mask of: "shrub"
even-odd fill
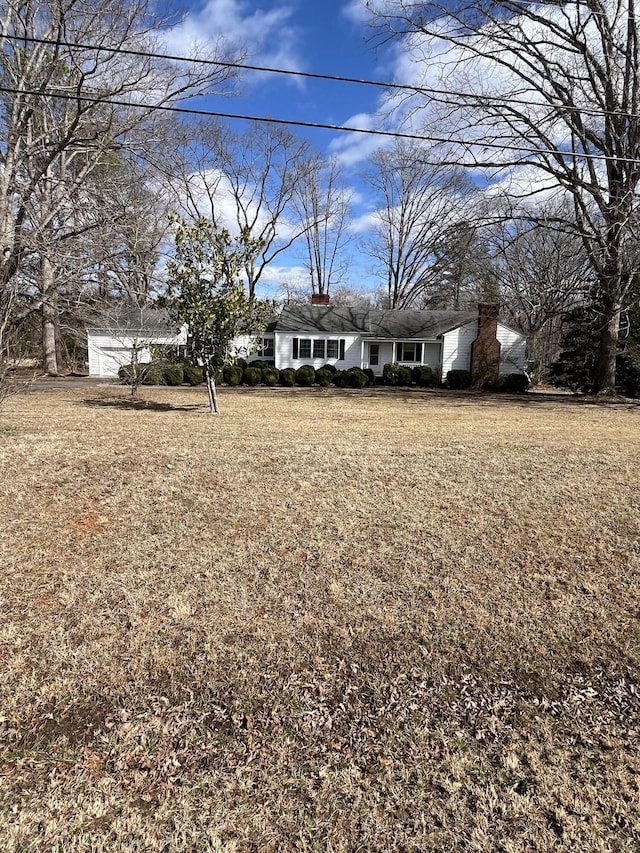
[[[137,366],[139,381],[141,377],[140,365],[126,364],[128,365],[122,365],[118,370],[118,377],[122,383],[127,384],[131,384],[134,377],[134,371]]]
[[[331,363],[327,363],[321,369],[328,371],[333,375],[336,373],[337,369],[335,365]]]
[[[315,379],[317,383],[322,387],[327,387],[332,384],[333,375],[331,371],[321,368],[316,373]]]
[[[425,365],[417,366],[412,369],[412,379],[414,383],[420,387],[431,387],[434,385],[435,381],[434,373],[431,367]]]
[[[292,368],[286,368],[280,371],[279,381],[281,385],[286,387],[290,387],[294,386],[295,382],[295,377],[296,371]]]
[[[295,370],[295,383],[300,386],[304,387],[308,387],[314,384],[315,380],[315,369],[309,365],[304,365]]]
[[[243,368],[238,365],[226,365],[223,370],[223,381],[228,385],[233,386],[237,386],[241,384],[243,375]]]
[[[266,368],[273,367],[273,362],[269,362],[262,360],[256,360],[248,363],[246,367],[257,368],[261,370]]]
[[[248,366],[243,370],[242,379],[243,383],[249,386],[257,386],[262,380],[262,370],[260,367]]]
[[[178,364],[166,364],[162,369],[163,384],[174,387],[183,384],[184,373],[182,365]]]
[[[276,368],[272,366],[263,368],[261,372],[262,374],[262,382],[266,385],[272,387],[277,385],[279,380],[280,371]]]
[[[383,367],[383,382],[385,385],[394,386],[398,384],[398,373],[399,365],[396,363],[386,363]]]
[[[369,382],[368,377],[360,368],[354,367],[347,371],[349,378],[349,387],[354,388],[364,388]]]
[[[247,360],[241,357],[237,356],[233,359],[232,366],[240,367],[243,371],[247,366]]]
[[[383,370],[383,380],[384,384],[392,386],[406,386],[411,385],[411,370],[396,363],[389,363],[384,365]]]
[[[350,378],[349,371],[345,370],[336,370],[333,376],[333,382],[335,386],[341,388],[345,388],[349,386]]]
[[[385,385],[396,386],[406,386],[411,384],[411,370],[396,363],[386,363],[383,368],[383,381]]]
[[[368,379],[370,385],[371,385],[375,384],[376,376],[374,372],[371,368],[365,368],[364,372]]]
[[[446,379],[448,387],[453,390],[459,390],[471,388],[471,383],[472,379],[469,370],[450,370],[447,374]]]
[[[529,386],[529,380],[526,374],[512,373],[501,378],[499,385],[499,390],[510,393],[522,393],[526,392]]]
[[[185,364],[183,367],[183,378],[184,382],[192,386],[200,385],[203,381],[203,373],[201,367],[192,365]]]
[[[164,371],[162,366],[154,363],[143,364],[138,366],[142,368],[142,385],[162,385],[164,377],[163,375]]]

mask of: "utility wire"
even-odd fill
[[[395,90],[424,95],[436,100],[439,96],[463,98],[481,103],[489,102],[507,105],[513,104],[530,107],[554,108],[549,102],[522,100],[508,96],[472,93],[362,78],[358,78],[322,73],[308,72],[242,63],[144,51],[121,47],[106,47],[77,42],[53,40],[24,35],[2,34],[0,39],[74,49],[86,50],[150,59],[156,59],[229,68],[302,78],[354,84],[379,88],[386,90]],[[558,105],[564,111],[581,113],[594,116],[609,116],[635,118],[640,118],[640,113],[632,113],[619,110],[607,110],[567,105]]]
[[[150,104],[142,102],[132,102],[109,98],[92,98],[86,95],[37,90],[19,89],[12,87],[0,86],[0,92],[85,102],[96,105],[107,104],[128,108],[210,117],[269,123],[275,124],[389,137],[460,146],[469,151],[473,149],[490,149],[498,151],[514,151],[524,155],[543,155],[557,157],[609,162],[613,159],[618,163],[630,163],[637,164],[638,160],[634,158],[613,157],[602,154],[568,151],[557,149],[525,148],[521,146],[480,140],[476,141],[454,139],[429,135],[372,129],[297,120],[206,110],[163,104]],[[506,163],[502,164],[492,163],[492,167],[515,165]]]

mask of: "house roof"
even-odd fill
[[[88,330],[91,331],[106,330],[122,332],[129,331],[139,331],[165,333],[176,331],[174,325],[170,323],[169,317],[166,311],[151,307],[140,308],[128,306],[121,306],[105,313],[102,317],[98,318]]]
[[[433,339],[455,328],[477,319],[477,312],[461,311],[426,311],[370,309],[361,309],[342,306],[318,306],[302,304],[286,306],[275,324],[275,331],[284,332],[301,332],[339,334],[355,334],[374,339]]]

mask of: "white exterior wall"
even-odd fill
[[[131,363],[134,348],[143,341],[151,345],[174,346],[184,345],[186,341],[186,331],[182,331],[176,335],[169,333],[165,334],[143,335],[136,336],[135,332],[118,334],[105,330],[91,330],[87,331],[88,347],[89,375],[100,377],[117,377],[119,368],[123,365]],[[142,363],[147,363],[151,361],[151,354],[148,347],[143,347],[138,354],[138,360]]]
[[[442,350],[442,381],[446,380],[447,373],[451,370],[470,370],[472,342],[477,338],[477,321],[472,321],[443,335]]]
[[[303,365],[312,365],[316,370],[328,363],[334,364],[337,369],[348,369],[355,366],[361,368],[361,340],[358,335],[350,334],[328,334],[305,332],[292,333],[275,331],[275,366],[280,370],[290,367],[296,369]],[[316,340],[345,340],[345,360],[335,359],[293,359],[293,338]]]
[[[500,360],[500,368],[499,375],[504,376],[513,373],[517,373],[521,374],[525,372],[526,360],[526,339],[519,333],[505,326],[498,324],[497,337],[501,345]]]
[[[449,370],[469,370],[471,362],[471,347],[477,336],[477,321],[472,322],[446,333],[443,337],[442,370],[442,378],[446,380],[446,375]],[[501,345],[499,375],[503,376],[513,373],[524,373],[526,361],[526,339],[519,333],[499,323],[497,331],[497,338]]]

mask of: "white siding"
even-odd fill
[[[116,333],[106,330],[88,330],[87,335],[88,341],[89,375],[103,377],[117,377],[119,366],[131,363],[134,347],[141,345],[141,337],[136,336],[135,331],[130,332]],[[155,333],[151,336],[145,336],[144,342],[157,345],[174,346],[184,345],[186,341],[186,333],[184,330],[176,335],[169,332],[165,334]],[[151,360],[149,348],[145,347],[138,354],[139,361],[145,363]]]
[[[477,321],[473,321],[443,334],[442,353],[442,377],[444,381],[449,370],[470,370],[471,346],[477,335]]]
[[[524,373],[526,362],[526,339],[518,332],[502,325],[498,323],[498,328],[497,337],[501,344],[500,361],[500,376],[504,376],[512,373]]]
[[[310,365],[318,369],[328,362],[334,364],[337,369],[348,369],[354,366],[361,367],[361,340],[358,335],[350,334],[322,334],[306,332],[288,333],[276,331],[275,336],[275,365],[279,370],[290,367],[296,369],[303,365]],[[325,359],[304,358],[293,359],[293,338],[316,340],[345,340],[345,360],[335,359]]]
[[[477,322],[474,321],[446,333],[443,337],[442,378],[446,380],[446,375],[449,370],[469,370],[471,361],[471,347],[477,335]],[[500,377],[511,373],[523,373],[525,369],[526,339],[519,333],[499,323],[497,333],[497,338],[501,344],[500,361]]]

